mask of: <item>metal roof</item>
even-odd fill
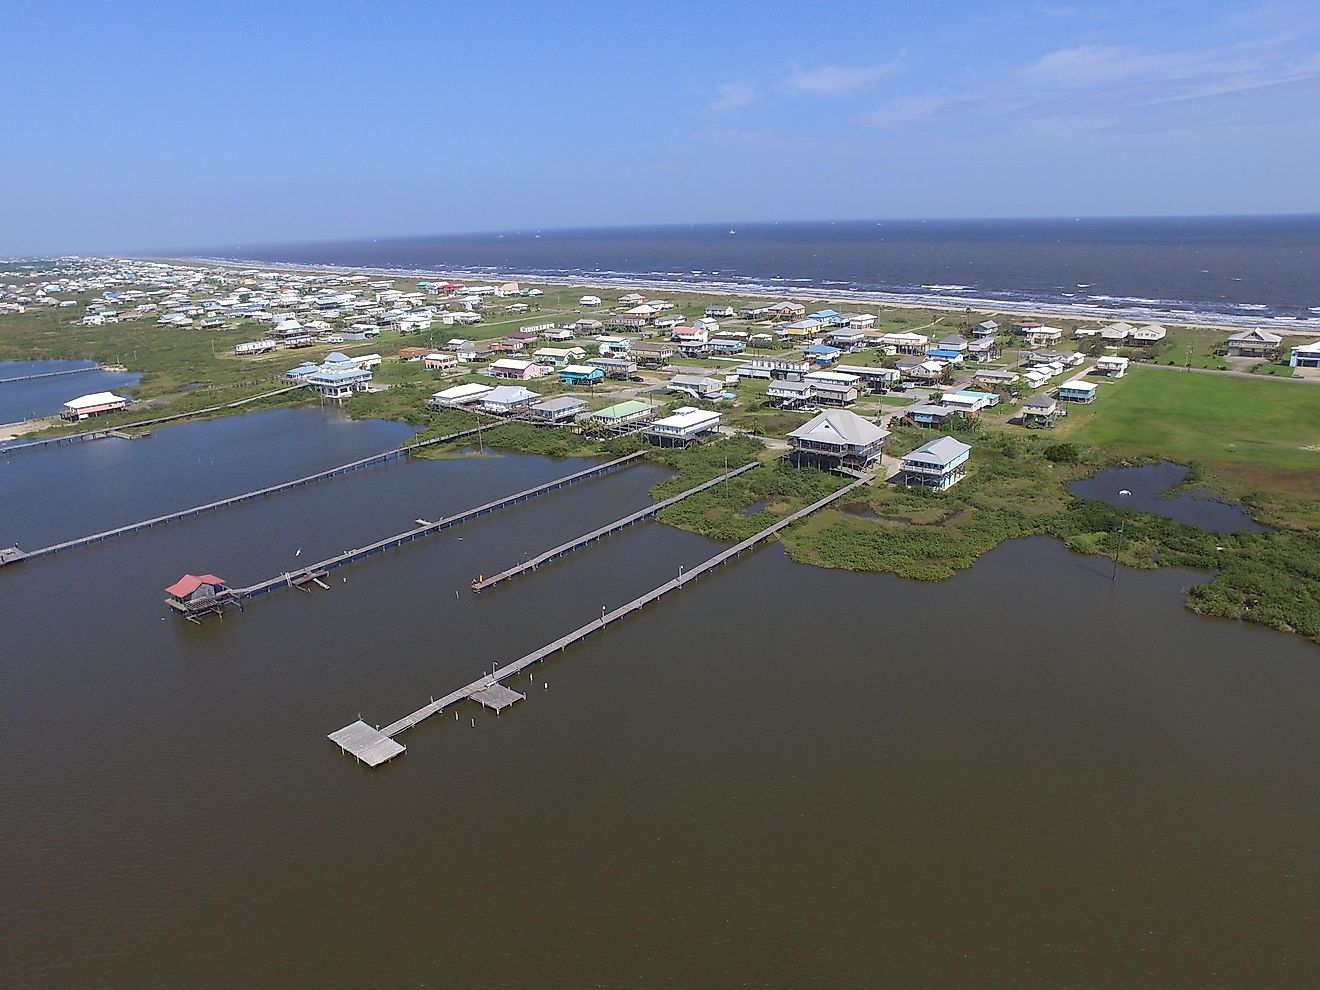
[[[825,410],[803,426],[789,433],[790,437],[810,441],[830,443],[844,443],[857,446],[867,446],[882,440],[889,435],[888,431],[847,410]]]

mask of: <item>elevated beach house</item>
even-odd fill
[[[1095,372],[1115,379],[1124,377],[1129,365],[1129,358],[1117,356],[1102,356],[1095,362]]]
[[[93,417],[119,411],[126,408],[130,400],[107,391],[85,395],[75,398],[63,404],[60,415],[62,419],[69,421],[80,421]]]
[[[488,372],[492,377],[515,380],[529,380],[537,378],[546,373],[547,369],[535,361],[507,358],[495,360],[488,368]]]
[[[493,388],[480,397],[479,404],[482,411],[497,415],[511,415],[529,408],[540,399],[541,395],[522,386],[510,385],[501,385]]]
[[[650,426],[648,434],[652,440],[665,445],[685,445],[716,433],[720,424],[721,416],[718,412],[704,410],[694,407],[679,407],[671,415],[655,420]]]
[[[590,420],[597,427],[616,433],[631,432],[655,418],[654,408],[648,403],[640,400],[627,400],[597,411],[591,415]]]
[[[1030,428],[1052,428],[1056,423],[1059,413],[1058,401],[1052,396],[1044,393],[1040,393],[1033,396],[1024,402],[1020,412],[1020,418],[1023,426]]]
[[[902,459],[902,472],[905,485],[928,488],[943,491],[965,478],[971,449],[969,445],[949,436],[943,436],[919,446]]]
[[[1307,344],[1303,344],[1292,347],[1290,351],[1290,366],[1296,368],[1320,368],[1320,340]]]
[[[313,371],[306,379],[306,387],[328,399],[341,400],[349,397],[354,393],[367,391],[372,377],[372,372],[363,366],[355,359],[336,351],[328,355],[324,362]]]
[[[1229,356],[1274,359],[1281,355],[1282,339],[1280,335],[1257,329],[1252,329],[1233,334],[1229,337],[1226,344],[1226,351]]]
[[[802,426],[788,434],[792,455],[795,459],[835,467],[865,468],[879,460],[889,432],[850,411],[842,409],[830,409],[822,412]]]
[[[552,424],[570,423],[586,413],[588,409],[586,401],[572,396],[558,396],[532,405],[529,410],[531,418],[536,422]]]
[[[477,383],[469,383],[457,385],[433,394],[426,404],[433,409],[459,408],[475,404],[484,396],[493,390],[493,386]]]
[[[1097,395],[1098,387],[1096,383],[1080,379],[1074,379],[1063,383],[1059,386],[1058,393],[1059,400],[1072,402],[1087,403],[1094,401]]]
[[[718,399],[724,391],[724,382],[720,379],[708,376],[681,374],[673,377],[669,384],[669,389],[674,392],[688,395],[696,399],[706,399],[711,400]]]

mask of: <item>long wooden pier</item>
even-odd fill
[[[444,436],[420,441],[285,482],[181,510],[27,552],[11,547],[9,555],[0,554],[0,566],[39,558],[74,549],[245,502],[318,482],[380,464],[409,457],[416,450],[430,446],[449,442],[479,433],[479,426]]]
[[[46,372],[0,379],[0,385],[10,384],[89,372],[103,370],[103,365],[97,364],[90,367]]]
[[[629,464],[644,456],[644,451],[638,451],[517,493],[506,496],[436,521],[418,520],[418,525],[409,530],[334,556],[295,571],[288,572],[247,587],[231,589],[235,601],[244,601],[287,587],[297,587],[318,581],[330,571],[406,544],[505,508],[610,472]]]
[[[875,477],[866,473],[837,491],[778,521],[750,538],[732,546],[639,597],[583,625],[550,643],[427,704],[383,728],[375,728],[360,719],[328,735],[342,750],[374,768],[407,750],[394,737],[458,702],[471,699],[497,711],[526,697],[504,686],[501,682],[617,621],[626,618],[776,535],[784,529],[841,498]]]
[[[472,584],[473,591],[481,591],[499,584],[613,534],[627,527],[651,518],[668,507],[757,467],[760,462],[754,461],[727,472],[667,499],[637,511],[547,551],[491,577],[474,580]]]
[[[292,385],[231,402],[109,428],[93,430],[82,433],[57,436],[0,447],[0,454],[7,455],[32,451],[51,446],[65,445],[121,435],[125,431],[174,422],[225,409],[236,408],[263,399],[287,393],[305,387],[301,385]]]

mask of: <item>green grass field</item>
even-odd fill
[[[1102,385],[1095,403],[1072,406],[1056,432],[1061,437],[1100,447],[1110,454],[1165,457],[1184,463],[1197,462],[1214,474],[1251,488],[1320,495],[1320,386],[1134,367],[1123,380]]]

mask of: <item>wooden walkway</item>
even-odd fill
[[[751,462],[665,500],[642,509],[554,548],[491,577],[474,580],[471,585],[475,592],[487,589],[606,537],[634,524],[650,519],[661,511],[688,498],[757,467],[760,462]]]
[[[6,557],[0,554],[0,566],[52,555],[238,504],[244,502],[304,486],[380,464],[409,457],[416,450],[477,434],[480,428],[476,427],[445,436],[417,442],[285,482],[107,530],[102,532],[26,552],[19,550],[17,554]]]
[[[644,456],[644,451],[637,451],[619,458],[499,499],[433,522],[419,520],[414,528],[307,566],[296,571],[288,572],[247,587],[231,589],[235,600],[244,601],[284,588],[314,583],[330,571],[412,542],[521,502],[532,500],[544,494],[611,472]]]
[[[402,744],[382,745],[393,741],[395,736],[453,705],[483,693],[490,699],[492,688],[508,678],[610,625],[635,613],[769,539],[793,524],[843,497],[875,477],[866,473],[830,495],[778,521],[750,538],[732,546],[628,603],[589,622],[531,653],[425,705],[381,729],[374,729],[361,719],[327,736],[346,752],[372,767],[406,751]],[[372,757],[385,753],[389,754],[373,762]]]
[[[0,379],[0,385],[18,383],[22,382],[90,372],[102,370],[102,366],[98,364],[91,367],[54,371]]]
[[[225,409],[236,408],[263,399],[287,393],[305,387],[301,385],[293,385],[230,402],[190,411],[78,434],[69,434],[0,447],[0,454],[8,455],[36,450],[48,447],[94,440],[117,435],[124,431],[174,422]]]

